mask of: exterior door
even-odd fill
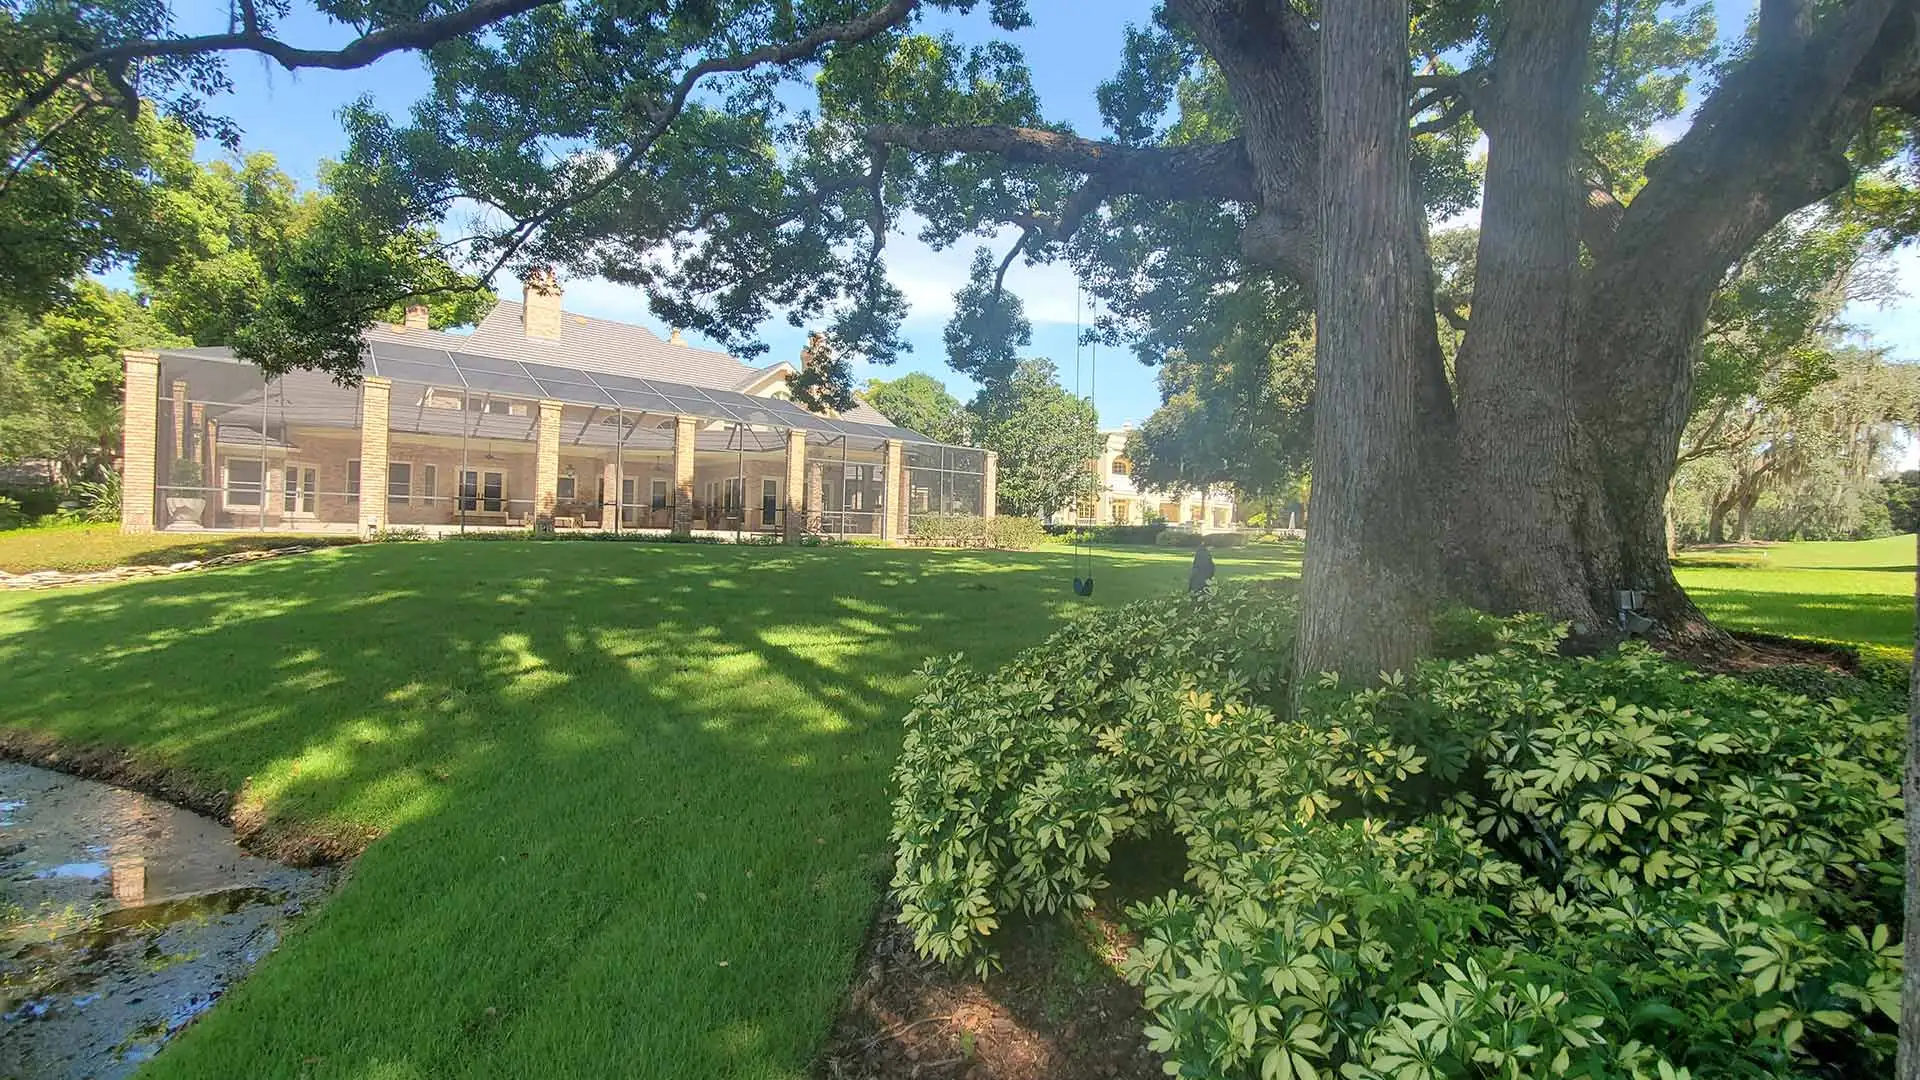
[[[488,470],[465,470],[462,474],[460,489],[460,505],[462,510],[494,513],[506,510],[504,495],[504,472]]]
[[[288,516],[312,516],[316,511],[317,471],[315,467],[292,464],[288,464],[284,470],[283,511]]]

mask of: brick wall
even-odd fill
[[[154,527],[158,415],[158,358],[156,354],[128,352],[124,358],[122,477],[122,532],[150,533]]]

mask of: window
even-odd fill
[[[725,482],[724,505],[729,511],[743,508],[745,499],[744,495],[745,487],[744,477],[727,478]]]
[[[668,504],[668,481],[663,478],[654,478],[651,483],[650,508],[656,510],[665,509]]]
[[[260,460],[233,460],[226,463],[223,468],[223,504],[228,508],[257,510],[262,504],[264,467]]]
[[[763,478],[761,500],[761,514],[763,526],[770,527],[776,523],[778,512],[778,480],[771,478]]]
[[[347,463],[347,475],[346,486],[348,501],[357,503],[360,493],[360,461],[356,459],[350,459]]]
[[[390,462],[388,468],[389,503],[403,505],[409,502],[411,494],[411,464],[406,462]]]
[[[570,472],[560,474],[556,483],[556,500],[571,501],[577,499],[577,483],[576,476]]]
[[[1111,465],[1110,474],[1116,476],[1130,476],[1131,466],[1130,460],[1124,454],[1115,457]]]
[[[525,403],[499,398],[469,396],[467,409],[471,412],[483,412],[493,415],[512,415],[521,416],[528,415]]]
[[[283,510],[286,514],[307,516],[315,514],[317,486],[317,470],[313,467],[289,463],[285,468],[283,483]]]
[[[437,465],[433,464],[422,465],[422,480],[421,491],[424,501],[430,504],[434,502],[437,494]]]

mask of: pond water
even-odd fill
[[[333,882],[333,872],[292,868],[242,852],[226,826],[168,803],[113,786],[25,765],[0,762],[0,1077],[28,1080],[124,1077],[217,1000],[221,993],[277,944],[288,921],[322,898]]]

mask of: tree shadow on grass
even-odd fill
[[[831,1018],[883,879],[887,849],[886,775],[923,658],[963,650],[990,664],[1039,639],[1062,611],[1087,605],[1052,580],[1071,566],[1066,552],[1010,556],[913,551],[716,549],[658,544],[445,544],[368,546],[222,572],[60,594],[0,606],[1,726],[47,732],[72,745],[111,745],[240,791],[274,827],[379,833],[340,893],[244,985],[151,1066],[152,1075],[467,1076],[780,1076],[803,1069]],[[1184,560],[1115,560],[1097,605],[1181,587]]]
[[[1911,650],[1915,641],[1914,604],[1911,597],[1894,594],[1779,592],[1717,588],[1694,585],[1687,588],[1688,595],[1715,621],[1732,628],[1789,636],[1843,642],[1871,643]]]

